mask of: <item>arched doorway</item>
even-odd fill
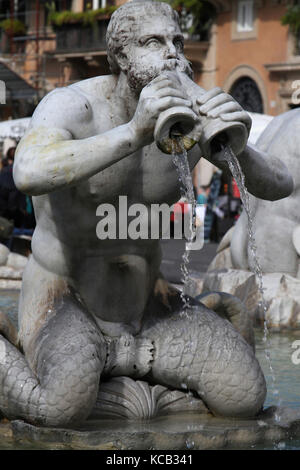
[[[255,81],[249,77],[241,77],[234,83],[229,92],[233,97],[246,111],[258,113],[263,113],[263,100],[261,94],[257,85]]]

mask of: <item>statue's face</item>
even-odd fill
[[[184,71],[191,75],[191,70],[189,64],[184,55],[183,51],[184,45],[182,33],[177,23],[170,18],[163,16],[158,16],[156,11],[154,17],[144,16],[140,18],[135,31],[132,42],[126,47],[124,51],[127,58],[127,72],[128,82],[131,88],[138,93],[153,79],[165,70],[175,70],[177,67],[179,71]]]

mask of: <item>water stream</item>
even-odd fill
[[[251,211],[249,194],[245,185],[245,178],[238,160],[229,145],[223,146],[224,157],[228,164],[230,170],[239,188],[241,198],[248,220],[248,227],[249,247],[253,262],[254,272],[258,280],[258,288],[260,293],[261,299],[259,306],[263,313],[264,323],[263,337],[262,340],[265,345],[264,352],[269,371],[270,371],[271,382],[269,383],[276,405],[280,407],[281,401],[279,391],[276,382],[276,378],[270,355],[270,343],[267,319],[267,305],[264,296],[263,279],[262,272],[257,255],[257,250],[256,243],[253,231],[253,216]],[[172,153],[173,161],[176,167],[180,184],[181,195],[188,204],[191,209],[191,215],[189,219],[189,224],[188,237],[185,232],[187,239],[186,248],[182,258],[181,268],[183,285],[181,296],[183,303],[183,313],[187,315],[187,309],[190,307],[187,293],[190,291],[191,278],[189,270],[189,262],[191,245],[196,233],[195,219],[196,203],[194,195],[192,179],[186,151],[179,137],[176,147],[178,150],[178,144],[181,149],[181,153],[175,152],[175,145]],[[275,419],[280,420],[280,416],[275,416]]]
[[[270,355],[270,343],[267,319],[267,305],[264,296],[263,277],[262,272],[257,255],[257,250],[256,243],[253,231],[253,216],[251,211],[249,194],[246,188],[244,175],[238,160],[229,145],[226,145],[223,150],[224,152],[224,157],[227,162],[232,175],[236,182],[240,192],[240,196],[243,204],[243,208],[246,213],[248,221],[248,235],[250,252],[253,260],[254,272],[258,280],[258,288],[260,293],[261,299],[259,306],[263,313],[264,323],[263,341],[265,345],[265,349],[264,351],[269,370],[270,370],[272,393],[275,399],[277,407],[281,405],[281,401],[278,388],[276,385],[276,378]],[[280,420],[280,416],[275,416],[275,419]]]
[[[181,297],[183,302],[183,313],[187,313],[187,309],[190,307],[189,302],[188,292],[190,292],[191,276],[189,270],[189,262],[191,247],[191,245],[196,235],[196,203],[194,195],[193,184],[186,151],[180,138],[178,138],[176,148],[182,148],[180,153],[175,152],[175,145],[173,148],[172,155],[173,161],[177,171],[180,185],[180,191],[185,203],[189,205],[190,212],[189,217],[189,226],[187,231],[185,225],[184,234],[187,240],[185,247],[185,251],[182,257],[181,269],[182,275],[183,288],[181,293]]]

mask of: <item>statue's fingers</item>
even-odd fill
[[[231,114],[239,111],[240,107],[239,105],[237,106],[238,105],[234,102],[227,102],[218,106],[211,111],[207,113],[207,116],[213,118],[219,117],[222,114],[230,113]]]
[[[175,97],[164,97],[166,98],[161,98],[159,101],[158,110],[161,112],[174,106],[181,106],[190,107],[192,106],[192,102],[189,100],[184,99]]]
[[[206,103],[210,100],[216,96],[224,93],[222,89],[218,87],[217,87],[204,93],[196,99],[196,103],[200,105],[200,106]]]
[[[169,86],[160,89],[157,94],[158,97],[161,98],[169,96],[177,97],[181,98],[186,99],[188,98],[185,92],[182,90],[173,87],[169,87]]]
[[[223,104],[230,102],[232,103],[233,102],[232,98],[228,95],[224,93],[222,93],[209,100],[206,104],[202,105],[199,109],[200,113],[205,114],[207,114]]]
[[[226,114],[221,114],[220,117],[222,120],[227,121],[240,121],[244,123],[248,129],[249,130],[250,130],[252,125],[252,121],[251,118],[247,112],[243,111],[239,111],[235,112]]]
[[[151,80],[151,82],[150,82],[145,86],[148,86],[152,84],[158,83],[163,80],[170,80],[170,78],[167,74],[163,73],[159,75],[158,76]]]
[[[153,88],[157,90],[167,86],[172,86],[172,81],[168,76],[164,75],[160,75],[147,84],[145,88]]]

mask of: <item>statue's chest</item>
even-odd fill
[[[141,201],[149,202],[153,200],[163,202],[178,183],[176,171],[172,161],[172,157],[161,153],[155,145],[150,145],[131,155],[126,157],[79,184],[76,189],[77,197],[82,200],[87,204],[94,204],[116,200],[118,196],[125,195],[137,201]]]
[[[148,168],[146,168],[145,159],[150,159],[155,158],[155,152],[150,155],[145,156],[145,148],[125,157],[79,184],[76,189],[78,197],[92,203],[99,202],[109,202],[121,195],[131,196],[138,199],[142,196],[145,179],[148,179]],[[156,165],[150,165],[152,178],[154,177],[158,169]],[[101,155],[95,155],[95,158],[101,159]]]

